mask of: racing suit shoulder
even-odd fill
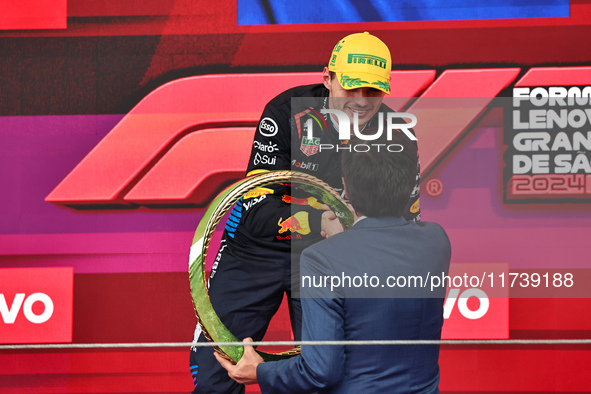
[[[291,99],[301,97],[323,97],[328,96],[328,91],[323,84],[314,84],[310,85],[304,85],[291,88],[281,93],[267,103],[275,106],[280,107],[286,106],[288,110],[291,105]]]
[[[322,97],[327,95],[327,89],[321,84],[294,87],[283,92],[271,100],[265,107],[257,126],[254,137],[253,146],[247,168],[247,175],[257,170],[289,170],[291,167],[291,125],[292,109],[291,111],[292,98],[303,97]]]

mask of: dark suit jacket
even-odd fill
[[[303,252],[301,262],[301,277],[308,275],[350,277],[367,275],[367,286],[333,288],[332,295],[307,298],[306,286],[310,286],[307,281],[302,281],[303,340],[356,340],[439,339],[443,322],[443,298],[417,298],[417,293],[409,293],[413,298],[407,298],[400,288],[392,288],[385,284],[388,276],[401,277],[447,274],[451,255],[450,242],[445,232],[438,224],[425,222],[417,223],[399,218],[367,218],[358,222],[349,230],[314,245]],[[439,380],[439,346],[432,345],[398,346],[303,346],[301,355],[291,359],[260,364],[257,369],[257,377],[263,393],[307,393],[312,392],[335,393],[437,393]],[[370,276],[377,276],[381,282],[377,287],[375,281],[369,282]],[[428,288],[419,294],[429,295]]]

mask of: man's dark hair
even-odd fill
[[[350,201],[358,215],[364,215],[369,217],[402,216],[416,181],[418,156],[416,144],[401,132],[393,131],[391,141],[383,138],[372,141],[366,141],[355,138],[350,141],[351,151],[346,150],[342,151],[342,173]]]

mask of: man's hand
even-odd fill
[[[227,370],[229,377],[236,381],[238,383],[247,385],[252,384],[257,384],[256,367],[261,363],[265,361],[257,354],[252,346],[244,345],[244,354],[238,363],[234,365],[229,361],[223,358],[216,353],[214,355],[223,368]],[[242,342],[247,343],[253,342],[251,338],[245,338]]]
[[[321,207],[326,211],[322,213],[321,222],[321,235],[325,238],[327,238],[344,231],[344,229],[341,223],[334,212],[325,204]]]

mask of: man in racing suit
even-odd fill
[[[222,241],[209,280],[209,295],[215,311],[223,323],[239,340],[251,336],[255,342],[262,339],[273,316],[287,293],[294,340],[299,340],[301,331],[301,307],[298,298],[291,298],[292,280],[292,264],[297,264],[301,250],[338,230],[340,224],[334,214],[313,197],[284,183],[259,188],[246,194],[233,208],[226,224]],[[378,113],[394,112],[382,103],[383,95],[391,93],[389,84],[391,61],[389,50],[383,42],[366,32],[347,36],[334,47],[329,64],[324,70],[322,84],[296,87],[286,91],[271,100],[266,106],[259,121],[247,170],[247,177],[264,171],[289,170],[301,171],[320,178],[341,194],[343,190],[340,168],[339,150],[350,149],[347,140],[339,140],[338,119],[325,110],[341,110],[352,120],[356,117],[359,131],[375,129],[379,122]],[[194,393],[243,393],[245,389],[230,378],[213,356],[213,349],[205,347],[192,347],[189,364],[195,385]],[[417,182],[404,215],[407,220],[420,220],[419,197],[419,170],[417,167]],[[194,341],[207,342],[197,324]],[[308,133],[308,128],[314,126],[314,133]]]

